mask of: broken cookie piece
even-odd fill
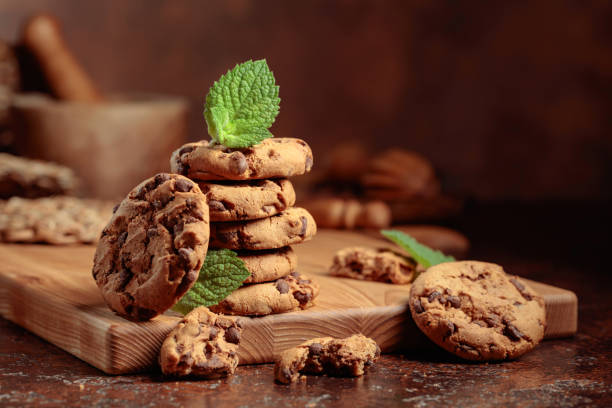
[[[330,337],[316,338],[307,341],[296,347],[284,351],[276,360],[274,371],[276,381],[285,384],[297,381],[301,374],[325,374],[333,376],[342,376],[355,377],[363,375],[366,367],[371,366],[380,354],[380,349],[374,340],[361,334],[356,334],[343,339],[338,339]]]
[[[192,376],[209,379],[223,377],[233,374],[238,364],[238,358],[237,351],[242,331],[240,323],[231,318],[213,313],[205,307],[198,307],[186,315],[170,333],[162,345],[159,358],[159,362],[162,371],[165,375],[180,376]]]
[[[406,257],[384,248],[379,249],[363,247],[349,247],[340,250],[335,254],[330,271],[331,275],[351,278],[361,280],[377,281],[398,284],[406,284],[411,282],[417,270],[418,265],[412,258]]]

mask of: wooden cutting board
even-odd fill
[[[95,248],[91,246],[57,247],[42,245],[0,245],[0,313],[6,318],[109,374],[132,373],[155,368],[159,347],[167,334],[178,321],[179,315],[169,312],[146,323],[133,323],[117,316],[106,307],[91,274],[92,261]],[[328,335],[342,337],[358,332],[374,338],[385,353],[399,349],[423,347],[430,344],[414,325],[406,305],[410,286],[358,281],[326,276],[333,254],[339,249],[351,245],[383,246],[386,242],[374,236],[356,232],[321,230],[311,242],[295,247],[299,258],[299,270],[304,273],[316,275],[321,287],[315,306],[305,311],[254,318],[244,318],[245,326],[239,351],[240,364],[271,362],[276,354],[309,338]],[[528,282],[545,298],[547,313],[546,339],[574,334],[577,327],[577,298],[573,292],[535,282]]]

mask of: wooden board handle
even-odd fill
[[[63,39],[59,22],[52,16],[41,14],[30,18],[24,27],[22,35],[23,44],[31,51],[38,61],[42,71],[55,95],[59,98],[67,101],[96,102],[102,101],[102,97],[91,79],[70,51]]]

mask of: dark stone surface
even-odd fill
[[[574,338],[545,341],[532,352],[515,361],[491,364],[479,364],[463,362],[433,347],[427,350],[409,350],[403,354],[385,355],[361,378],[308,377],[306,381],[288,387],[273,383],[273,365],[239,366],[234,376],[225,379],[204,381],[167,381],[158,373],[124,376],[108,376],[6,320],[0,319],[0,406],[167,406],[320,407],[343,406],[354,408],[364,406],[468,407],[476,406],[537,407],[612,406],[612,304],[610,293],[610,274],[603,264],[608,227],[604,220],[605,208],[594,207],[581,212],[576,208],[566,208],[572,216],[557,224],[552,221],[565,211],[553,208],[539,210],[532,207],[522,216],[516,206],[468,208],[468,212],[458,223],[464,223],[464,230],[474,242],[473,258],[499,261],[510,272],[573,290],[578,294],[580,304],[578,332]],[[525,224],[529,226],[530,234],[525,234]]]

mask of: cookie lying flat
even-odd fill
[[[35,198],[56,195],[64,195],[73,193],[77,188],[79,184],[79,180],[75,174],[70,168],[53,163],[43,161],[24,158],[4,153],[0,153],[0,198],[8,198],[14,196],[18,196],[28,198]]]
[[[274,216],[258,220],[240,222],[212,223],[210,231],[211,247],[216,248],[225,248],[238,250],[243,249],[250,250],[273,249],[304,242],[310,240],[316,233],[316,224],[309,212],[302,208],[294,207]]]
[[[440,263],[417,277],[410,291],[410,309],[417,326],[433,341],[448,351],[462,358],[480,361],[510,359],[517,357],[532,349],[542,340],[545,327],[545,312],[543,299],[517,277],[506,275],[501,267],[490,263],[471,261]]]
[[[94,260],[93,275],[108,306],[121,316],[138,321],[147,320],[169,309],[189,290],[196,280],[207,252],[209,233],[208,209],[205,197],[195,183],[182,176],[161,173],[143,182],[131,191],[116,209],[110,221],[103,231],[97,249]]]
[[[313,299],[319,294],[319,285],[308,277],[297,273],[293,273],[274,282],[254,284],[241,287],[233,292],[217,305],[209,308],[215,312],[235,315],[254,316],[290,312],[311,307]]]
[[[301,374],[325,374],[337,376],[349,376],[354,377],[363,375],[366,367],[371,366],[380,354],[380,349],[375,341],[361,334],[357,334],[343,339],[337,339],[330,337],[317,338],[309,340],[296,347],[284,351],[276,360],[274,369],[275,379],[281,383],[290,383],[298,380]]]
[[[337,252],[334,257],[332,265],[330,269],[330,274],[336,276],[348,277],[353,279],[377,281],[399,284],[406,284],[411,282],[415,273],[418,264],[413,259],[398,254],[388,249],[383,248],[379,249],[362,247],[348,247]]]
[[[64,244],[91,243],[97,241],[100,234],[111,214],[112,205],[101,201],[62,196],[34,199],[27,199],[14,197],[6,201],[0,201],[0,242],[10,242]]]
[[[251,220],[269,217],[279,213],[294,205],[296,198],[295,192],[290,181],[286,179],[275,179],[271,180],[259,180],[248,182],[227,184],[207,183],[199,182],[199,187],[207,197],[210,213],[210,220],[214,222],[225,221]]]
[[[267,282],[273,281],[288,275],[297,270],[297,256],[291,247],[287,246],[277,250],[253,251],[242,251],[238,253],[238,257],[244,261],[246,267],[249,271],[250,275],[244,282],[245,284]]]
[[[311,149],[303,140],[292,138],[269,138],[251,147],[243,149],[231,149],[221,145],[210,146],[208,141],[189,143],[176,150],[172,155],[170,164],[172,172],[184,175],[197,180],[240,180],[278,178],[283,178],[305,174],[313,167],[313,157]]]
[[[163,344],[160,351],[159,362],[162,371],[165,375],[182,376],[194,376],[204,378],[218,378],[233,374],[238,364],[238,358],[237,351],[241,335],[241,325],[232,318],[216,315],[203,306],[193,310],[185,316],[169,334]]]

